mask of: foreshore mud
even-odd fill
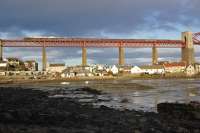
[[[173,103],[175,104],[166,103],[158,104],[158,113],[152,112],[147,112],[131,110],[118,110],[106,107],[105,106],[95,107],[91,104],[84,104],[79,103],[76,99],[63,97],[51,97],[51,95],[60,94],[62,93],[62,90],[55,90],[43,91],[35,89],[31,89],[16,87],[0,87],[0,133],[47,133],[200,133],[200,103],[194,102],[187,104],[183,104]],[[92,93],[96,95],[100,95],[101,91],[92,90],[91,88],[80,88],[81,91],[85,91],[88,93]]]

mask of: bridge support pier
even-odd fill
[[[153,45],[152,52],[152,65],[154,65],[158,64],[158,52],[156,47],[154,46]]]
[[[119,49],[119,66],[121,66],[125,65],[125,59],[124,48],[120,46]]]
[[[87,64],[87,48],[86,47],[82,47],[82,66],[86,66]]]
[[[46,47],[44,45],[42,48],[42,70],[45,71],[46,71],[47,63],[47,58],[46,51]]]
[[[0,61],[3,61],[3,44],[1,39],[0,42]]]
[[[190,65],[194,64],[195,63],[194,54],[194,48],[192,36],[192,32],[183,32],[182,35],[182,41],[184,41],[186,45],[184,46],[186,47],[182,48],[182,62],[185,62],[187,66]]]

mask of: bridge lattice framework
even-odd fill
[[[158,61],[158,55],[157,48],[181,48],[182,50],[182,61],[184,61],[189,65],[194,63],[194,45],[200,45],[200,32],[192,34],[192,32],[183,32],[182,34],[182,38],[181,40],[177,40],[155,39],[113,39],[85,38],[34,38],[12,39],[8,39],[0,40],[0,60],[3,60],[3,47],[42,47],[42,57],[43,69],[45,72],[46,68],[47,60],[46,47],[78,47],[82,48],[82,65],[85,66],[87,65],[87,48],[110,48],[114,47],[119,48],[119,60],[118,64],[120,65],[124,65],[125,63],[124,48],[152,48],[152,63],[157,65]]]

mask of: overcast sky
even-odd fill
[[[194,32],[200,32],[200,0],[1,0],[0,5],[0,38],[19,38],[29,36],[41,36],[76,37],[88,37],[111,38],[122,38],[167,39],[181,39],[181,32],[190,30]],[[48,61],[52,63],[58,62],[65,63],[68,65],[79,64],[81,63],[81,49],[75,48],[71,49],[67,48],[48,48]],[[101,64],[118,64],[118,50],[114,48],[112,49],[88,49],[88,62],[92,64],[96,63]],[[35,59],[39,62],[41,62],[41,49],[37,48],[24,48],[20,49],[16,48],[4,48],[4,57],[12,57],[10,56],[18,57],[24,60]],[[133,49],[126,49],[126,63],[136,65],[144,63],[148,65],[151,61],[151,49]],[[180,60],[180,49],[159,49],[160,60]],[[200,59],[200,48],[195,48],[197,60]]]

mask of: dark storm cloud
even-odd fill
[[[91,37],[126,38],[165,38],[172,39],[180,37],[180,32],[190,29],[196,31],[200,31],[200,7],[199,9],[200,1],[198,0],[1,0],[0,5],[0,38],[8,38],[30,36],[80,36],[82,37],[87,36]],[[81,54],[80,49],[56,48],[48,48],[47,55],[48,53],[48,61],[53,62],[65,62],[66,64],[75,63],[81,63]],[[88,50],[88,58],[90,63],[111,64],[118,64],[118,49],[92,49]],[[126,61],[133,64],[151,63],[151,49],[126,49]],[[41,49],[34,49],[34,53],[29,49],[13,49],[9,48],[5,50],[5,57],[16,56],[22,59],[36,59],[41,63]],[[170,50],[170,54],[167,50],[159,50],[159,54],[162,59],[174,59],[176,60],[180,58],[180,50]],[[199,53],[200,49],[197,49],[196,56],[200,57]]]
[[[40,31],[47,35],[51,34],[65,36],[79,36],[94,35],[98,36],[103,32],[117,34],[129,34],[135,31],[145,28],[149,30],[160,28],[168,30],[174,30],[177,28],[168,23],[194,24],[189,20],[194,18],[199,21],[199,4],[200,4],[199,0],[167,0],[169,1],[161,0],[92,0],[14,0],[1,0],[0,9],[0,32],[15,32],[19,35],[23,35],[22,30],[33,31]]]

